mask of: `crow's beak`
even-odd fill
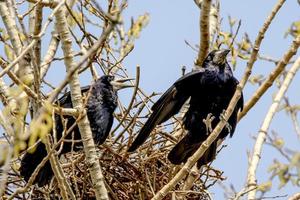
[[[226,57],[230,51],[231,50],[226,49],[224,50],[220,50],[220,53],[219,54],[225,58],[226,58]]]
[[[134,85],[129,83],[125,83],[128,81],[135,80],[131,78],[125,78],[123,79],[117,79],[110,82],[114,89],[115,90],[117,91],[118,90],[131,87],[134,87]]]
[[[225,63],[226,59],[227,56],[230,51],[231,50],[226,49],[224,50],[220,50],[216,52],[214,58],[214,62],[217,64],[223,64]]]

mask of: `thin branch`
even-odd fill
[[[47,73],[48,69],[49,69],[52,62],[57,51],[60,39],[59,40],[59,36],[56,30],[55,29],[52,33],[52,35],[46,55],[45,55],[43,60],[41,64],[40,73],[41,80],[44,78]],[[71,9],[74,5],[75,2],[71,0],[71,1],[66,3],[65,5],[69,8]],[[66,12],[66,16],[67,18],[70,17],[69,14],[69,12]]]
[[[234,198],[231,199],[233,200],[238,200],[242,197],[247,194],[251,191],[256,189],[257,187],[258,186],[254,187],[253,187],[249,189],[250,188],[245,188],[236,194]]]
[[[82,56],[79,62],[70,69],[68,70],[66,75],[64,81],[60,83],[60,84],[56,89],[52,91],[48,99],[49,102],[53,102],[56,98],[60,91],[68,84],[70,79],[75,72],[91,57],[93,57],[96,53],[100,46],[102,46],[106,39],[113,29],[115,25],[118,21],[116,19],[114,22],[107,24],[109,25],[105,28],[97,42],[87,51],[87,53]]]
[[[17,59],[13,62],[16,64],[20,61],[19,65],[20,65],[17,69],[17,74],[20,79],[28,85],[30,85],[31,84],[33,80],[33,76],[31,67],[27,59],[24,58],[25,53],[22,53],[22,44],[18,34],[19,32],[15,20],[12,18],[6,3],[4,2],[6,1],[0,1],[0,14],[9,36],[14,50],[15,55],[17,55],[19,59]],[[4,73],[2,70],[0,78]]]
[[[45,24],[40,33],[36,36],[35,35],[31,43],[22,51],[20,50],[22,49],[21,46],[17,55],[19,56],[3,70],[1,71],[0,76],[1,77],[5,74],[20,61],[22,61],[24,56],[28,53],[31,49],[39,40],[45,33],[47,29],[47,28],[53,19],[54,14],[55,14],[62,5],[64,5],[65,0],[64,0],[59,4],[58,4],[48,18],[48,20]],[[1,9],[2,5],[0,2],[0,7]],[[19,47],[14,47],[14,48],[18,48]]]
[[[6,158],[3,166],[1,166],[1,171],[0,190],[0,195],[2,198],[3,193],[5,192],[7,179],[7,174],[10,168],[10,163],[13,153],[13,146],[11,145],[13,141],[10,140],[14,133],[13,127],[7,121],[5,117],[1,111],[0,112],[0,123],[7,134],[9,136],[8,141],[9,143],[3,148],[7,148],[7,155],[5,155]],[[1,150],[3,150],[2,148]]]
[[[293,42],[291,46],[288,50],[267,79],[259,88],[255,93],[251,99],[244,105],[243,111],[239,114],[238,118],[239,120],[246,115],[249,110],[255,105],[260,98],[273,83],[274,81],[278,76],[284,69],[287,64],[290,60],[292,56],[296,54],[297,50],[300,45],[300,34]],[[266,31],[276,14],[285,2],[285,0],[279,0],[272,11],[271,15],[269,16],[264,24],[263,29],[260,30],[259,34],[261,35],[260,40],[260,42],[263,38]],[[254,59],[252,54],[248,63],[249,64],[254,63],[256,59],[258,50],[257,45],[257,41],[256,39],[254,46],[254,50],[256,51]]]
[[[40,103],[47,104],[47,102],[46,101],[39,98],[37,94],[21,81],[13,72],[9,71],[7,73],[10,78],[30,97],[36,100]],[[55,113],[60,114],[74,116],[78,116],[79,114],[78,110],[70,108],[68,108],[54,107],[55,111]],[[8,101],[12,101],[11,103],[13,104],[15,100],[11,97],[7,95],[9,94],[6,92],[5,91],[5,87],[1,84],[5,84],[2,82],[1,81],[3,79],[0,79],[0,89],[1,96],[5,97]],[[0,56],[0,65],[3,69],[4,68],[8,65],[7,64]]]
[[[50,140],[49,136],[50,135],[46,136],[46,140],[45,144],[47,152],[50,156],[49,159],[51,166],[53,172],[58,183],[60,190],[61,195],[64,200],[70,199],[69,198],[69,197],[74,200],[76,199],[74,194],[70,186],[67,182],[64,174],[59,163],[57,155],[52,153],[50,154],[51,151]]]
[[[130,111],[132,107],[138,90],[140,78],[140,66],[137,66],[136,71],[136,79],[133,95],[127,109],[126,110],[125,114],[124,114],[122,119],[120,120],[118,125],[115,127],[113,131],[111,131],[111,135],[112,134],[119,128],[126,118]],[[117,142],[117,139],[116,140]]]
[[[201,66],[203,61],[207,55],[209,50],[210,32],[209,34],[210,28],[210,18],[211,0],[203,0],[201,4],[201,8],[200,25],[200,43],[199,48],[198,57],[195,64],[197,67]]]
[[[262,149],[263,144],[266,139],[267,133],[272,120],[280,104],[280,102],[284,96],[284,95],[288,88],[296,73],[300,67],[300,57],[299,57],[288,72],[278,92],[275,97],[273,102],[269,109],[269,110],[265,118],[258,134],[254,148],[252,157],[250,161],[248,172],[247,180],[247,184],[249,188],[256,186],[257,182],[255,175],[258,164],[261,157]],[[257,190],[252,190],[248,195],[248,200],[252,200],[255,199],[256,191]]]
[[[28,2],[35,3],[40,3],[42,6],[47,7],[53,8],[57,6],[58,2],[59,1],[47,0],[27,0]]]
[[[51,154],[53,154],[63,142],[68,135],[73,129],[75,127],[76,123],[74,123],[65,134],[61,137],[57,143],[53,145],[52,149],[49,151],[48,152],[47,156],[43,158],[43,159],[37,166],[24,187],[16,189],[12,195],[8,197],[8,200],[12,200],[17,195],[26,192],[29,188],[34,182],[39,172],[50,158]],[[79,120],[81,116],[78,116]],[[40,119],[39,123],[42,123]],[[30,149],[30,148],[26,150],[29,151]],[[39,121],[39,118],[38,119]]]

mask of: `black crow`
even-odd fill
[[[86,106],[87,114],[89,121],[95,144],[100,145],[105,141],[111,129],[113,122],[113,113],[117,106],[117,90],[131,86],[124,82],[130,79],[124,79],[114,80],[114,76],[105,75],[99,78],[92,86]],[[20,173],[27,182],[36,168],[47,154],[46,148],[44,143],[40,142],[37,145],[36,150],[32,153],[26,152],[21,161]],[[66,140],[63,145],[60,155],[72,151],[72,142],[69,140],[73,139],[75,146],[74,144],[73,150],[78,150],[82,148],[81,136],[78,128],[76,125],[72,132],[66,136]],[[39,172],[34,182],[41,186],[47,184],[53,176],[53,173],[49,160]],[[58,100],[57,104],[64,108],[73,108],[70,93],[69,91]],[[65,130],[61,116],[56,114],[55,117],[56,132],[58,141],[62,136],[62,134]],[[67,119],[66,128],[67,130],[75,123],[76,119],[71,116],[64,116],[64,119]],[[87,94],[91,86],[81,87],[81,92]]]
[[[212,50],[203,62],[202,68],[187,74],[177,80],[160,98],[152,107],[152,113],[140,131],[138,135],[128,150],[130,152],[136,150],[147,138],[153,129],[158,125],[166,121],[179,112],[184,103],[190,98],[188,111],[185,114],[183,121],[184,126],[187,131],[186,135],[169,153],[168,158],[172,163],[177,165],[186,162],[189,157],[194,153],[207,138],[212,130],[219,122],[222,113],[227,107],[234,93],[239,82],[233,75],[232,71],[226,59],[229,50]],[[243,110],[243,96],[241,96],[231,116],[228,121],[227,128],[223,129],[218,138],[223,140],[228,134],[233,135],[237,122],[237,116],[239,109]],[[215,141],[207,150],[198,163],[198,167],[208,163],[214,159],[216,153],[217,141]],[[206,123],[208,118],[212,120],[210,124]]]

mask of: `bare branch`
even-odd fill
[[[198,58],[196,60],[195,65],[197,66],[201,66],[203,61],[208,53],[209,49],[210,33],[209,34],[210,28],[210,18],[211,0],[203,0],[201,4],[201,8],[200,25],[200,45],[198,54]]]
[[[5,1],[0,1],[0,13],[3,20],[3,22],[10,37],[10,41],[11,41],[14,51],[15,55],[19,56],[20,60],[16,59],[15,65],[18,61],[20,65],[17,71],[17,74],[20,79],[28,85],[30,85],[31,84],[33,80],[33,76],[31,67],[26,59],[24,59],[24,54],[22,54],[22,44],[20,39],[18,35],[19,33],[16,24],[9,11],[9,9],[6,4]],[[4,74],[4,70],[0,73],[2,74],[0,77]]]
[[[275,79],[282,71],[291,58],[296,52],[300,44],[300,36],[298,36],[293,42],[292,46],[290,48],[283,57],[281,61],[277,64],[277,66],[274,71],[270,74],[269,78],[265,81],[255,93],[251,99],[246,103],[241,113],[239,113],[238,119],[240,120],[255,104],[258,100],[264,93],[272,84]],[[253,49],[253,51],[247,64],[249,66],[253,65],[257,58],[257,56],[261,42],[264,37],[264,35],[272,21],[282,6],[285,2],[285,0],[279,0],[276,4],[271,13],[266,20],[262,28],[259,32],[259,34],[255,42]],[[251,71],[246,72],[251,74]]]
[[[50,140],[49,136],[47,136],[45,145],[48,153],[50,156],[49,158],[51,165],[51,167],[55,176],[57,181],[60,188],[60,192],[62,196],[63,199],[66,200],[70,198],[74,200],[76,199],[74,194],[70,186],[67,182],[64,174],[59,163],[57,155],[51,153],[50,155],[51,150],[50,144]]]
[[[86,157],[86,161],[88,164],[90,173],[97,199],[108,199],[107,189],[105,188],[104,179],[96,151],[94,142],[91,130],[88,119],[86,115],[86,111],[84,109],[80,87],[77,69],[70,78],[70,86],[72,102],[74,107],[82,111],[83,115],[80,121],[78,121],[78,125],[83,143]],[[56,19],[56,24],[57,32],[59,32],[61,40],[63,52],[65,57],[65,64],[68,72],[74,68],[75,64],[73,60],[72,44],[68,27],[65,15],[65,9],[60,7],[59,12],[55,13]]]
[[[288,88],[296,73],[300,67],[300,57],[299,57],[288,72],[288,73],[283,82],[283,83],[275,97],[273,102],[269,109],[269,110],[264,120],[257,137],[249,167],[248,172],[247,180],[247,184],[249,188],[254,187],[252,186],[256,187],[257,181],[255,176],[257,167],[260,159],[261,157],[262,147],[266,138],[267,133],[272,120],[283,97]],[[248,196],[248,200],[255,199],[256,191],[257,190],[253,190],[249,192]]]
[[[247,101],[242,112],[238,115],[239,120],[246,115],[249,110],[254,106],[261,97],[267,90],[270,86],[271,87],[274,81],[281,73],[285,68],[292,57],[293,56],[295,55],[300,45],[300,36],[298,36],[293,42],[289,49],[284,55],[283,57],[277,65],[275,69],[272,71],[268,77],[263,83],[256,91],[251,99]]]

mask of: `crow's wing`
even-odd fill
[[[170,119],[173,115],[177,114],[183,105],[191,95],[191,90],[195,83],[199,83],[202,75],[205,70],[201,68],[200,70],[194,71],[185,75],[176,81],[160,98],[152,107],[152,113],[140,131],[138,135],[128,150],[130,152],[136,150],[147,138],[155,127],[155,126],[160,124]]]
[[[56,103],[60,106],[66,108],[72,108],[72,104],[71,95],[70,91],[68,91],[59,98]],[[81,88],[81,92],[84,93],[88,92],[90,88],[90,85],[82,87]]]

